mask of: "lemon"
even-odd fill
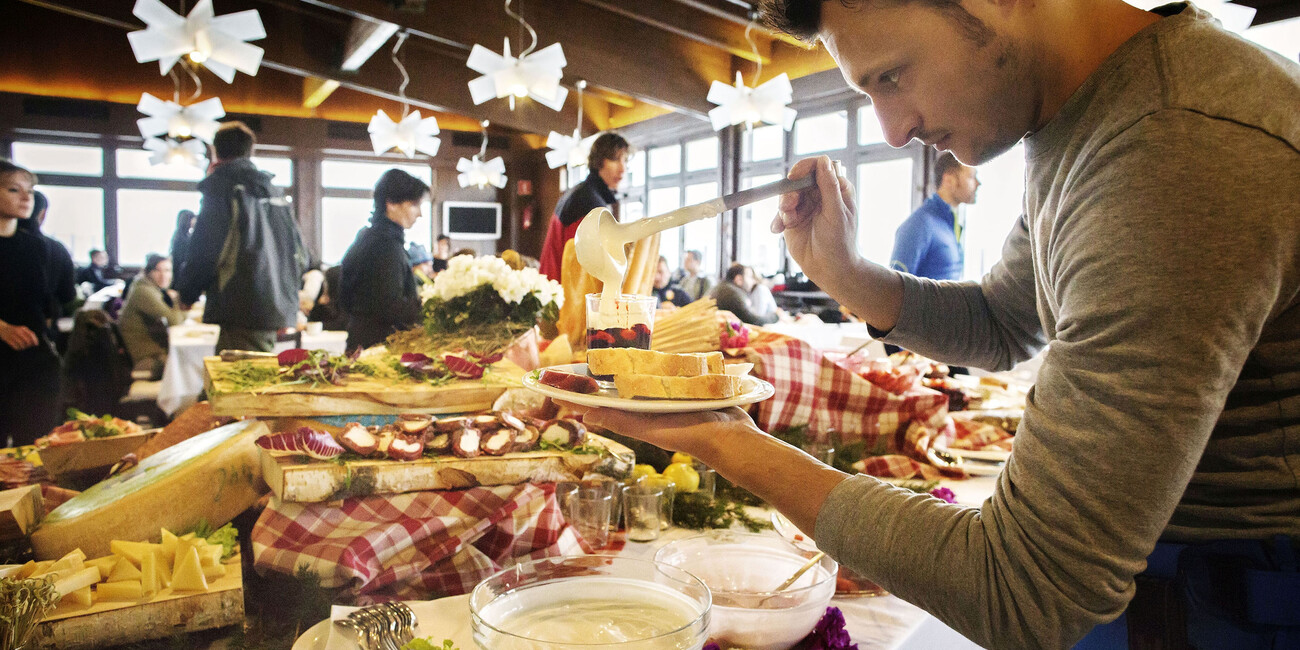
[[[646,464],[636,464],[632,471],[632,478],[635,479],[644,476],[657,476],[658,474],[657,470],[652,465]]]
[[[693,459],[690,455],[680,452],[675,452],[672,457],[670,462],[674,464],[680,463],[688,465],[693,465]]]
[[[695,492],[699,487],[700,479],[699,475],[691,465],[686,463],[675,462],[667,466],[663,473],[664,477],[673,482],[676,488],[680,492]]]

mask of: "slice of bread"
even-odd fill
[[[720,352],[677,354],[631,348],[604,348],[588,350],[587,360],[589,372],[594,375],[652,375],[678,377],[692,377],[709,374],[723,374],[723,358]]]
[[[742,377],[723,374],[708,374],[692,377],[642,375],[615,375],[614,382],[621,398],[682,399],[729,399],[741,393]]]

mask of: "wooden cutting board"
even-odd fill
[[[151,599],[143,602],[104,601],[87,606],[63,602],[41,623],[34,637],[35,647],[68,650],[99,648],[169,637],[179,632],[191,632],[239,624],[244,621],[244,596],[240,555],[225,561],[227,574],[209,583],[209,592],[174,592],[169,588],[163,589]]]
[[[220,381],[213,381],[229,363],[215,356],[205,358],[205,384],[214,416],[238,416],[283,417],[367,414],[390,414],[416,413],[437,414],[470,412],[490,409],[495,400],[508,388],[520,385],[512,376],[496,371],[483,380],[465,380],[439,386],[413,380],[397,382],[360,375],[349,375],[346,384],[340,386],[299,384],[274,386],[252,392],[233,392]],[[274,358],[249,362],[277,366]]]
[[[50,474],[55,477],[69,473],[99,468],[107,468],[118,462],[126,454],[136,450],[155,435],[160,429],[151,429],[138,433],[91,439],[64,445],[51,446],[38,451],[43,465]]]
[[[535,482],[575,481],[596,470],[615,476],[626,474],[635,462],[632,450],[614,441],[588,433],[588,444],[604,446],[610,454],[580,454],[551,450],[542,450],[466,459],[450,455],[423,458],[416,461],[364,460],[341,463],[311,460],[302,455],[277,456],[259,448],[263,476],[275,496],[287,502],[327,502],[349,497],[401,493],[425,490],[441,490]]]

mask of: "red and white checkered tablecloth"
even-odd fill
[[[799,339],[760,330],[743,351],[749,361],[755,364],[754,374],[775,386],[775,396],[751,408],[751,413],[762,430],[771,431],[806,423],[810,438],[825,442],[831,431],[837,431],[845,441],[863,440],[866,449],[886,452],[863,460],[861,471],[876,476],[902,478],[965,478],[963,471],[940,470],[926,461],[926,451],[938,442],[958,448],[975,449],[1002,442],[1011,435],[966,422],[955,425],[948,413],[948,396],[917,384],[898,395],[870,382],[861,375],[859,359],[825,354]],[[963,445],[961,440],[978,432],[979,438]]]
[[[322,588],[346,588],[345,595],[360,604],[397,599],[416,599],[467,593],[481,580],[512,563],[536,558],[590,552],[590,548],[564,520],[554,495],[554,484],[527,484],[435,492],[430,491],[346,499],[341,504],[270,502],[251,531],[255,568],[262,574],[272,570],[293,576],[301,566],[320,576]]]

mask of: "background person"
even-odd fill
[[[941,280],[961,280],[964,270],[964,216],[957,213],[960,205],[974,203],[979,185],[975,168],[962,165],[950,152],[939,156],[935,164],[935,175],[939,180],[938,188],[897,230],[890,264],[891,268],[918,276]]]
[[[436,240],[432,263],[432,268],[433,274],[446,270],[448,261],[451,255],[451,240],[449,236],[443,234],[438,236]]]
[[[119,317],[119,327],[122,338],[135,370],[150,371],[152,380],[161,377],[169,349],[168,327],[184,324],[188,313],[179,308],[179,298],[176,292],[169,288],[173,275],[173,263],[168,257],[150,253],[146,259],[146,264],[141,275],[132,282]]]
[[[421,308],[416,281],[404,247],[405,233],[421,218],[422,202],[429,200],[430,187],[424,182],[401,170],[391,169],[384,173],[376,184],[373,195],[373,212],[368,226],[362,228],[344,256],[338,294],[339,306],[348,316],[347,349],[366,348],[381,343],[394,332],[410,329],[420,323]]]
[[[661,307],[673,306],[682,307],[692,302],[691,298],[672,278],[666,257],[660,255],[656,268],[652,291],[658,300]]]
[[[571,188],[558,202],[547,231],[540,258],[540,272],[556,282],[560,281],[562,259],[565,244],[575,236],[578,225],[584,216],[594,209],[611,206],[616,200],[615,190],[625,175],[630,144],[621,136],[613,132],[606,132],[597,137],[593,143],[587,161],[589,172],[587,179]]]
[[[432,284],[434,272],[434,259],[430,252],[419,243],[411,242],[406,249],[408,262],[417,282],[417,288]]]
[[[89,254],[91,263],[78,271],[75,279],[77,284],[89,283],[91,287],[91,293],[95,293],[113,284],[113,280],[116,276],[115,268],[111,265],[109,256],[105,251],[98,249],[92,249]]]
[[[197,215],[189,210],[181,210],[177,216],[177,224],[170,245],[169,251],[174,272],[178,273],[183,267],[187,258],[189,245],[197,220]]]
[[[755,276],[749,267],[740,263],[733,263],[727,270],[723,281],[710,291],[709,296],[716,300],[718,309],[732,312],[737,318],[746,323],[756,325],[763,325],[776,322],[779,318],[775,312],[766,315],[756,313],[749,294],[755,283]]]
[[[213,136],[213,163],[207,177],[197,185],[203,202],[187,251],[187,260],[176,281],[182,309],[187,312],[200,295],[206,294],[203,321],[220,325],[216,351],[230,349],[272,352],[278,329],[296,326],[299,309],[298,293],[307,261],[298,231],[280,190],[271,183],[272,175],[259,170],[250,159],[256,140],[252,131],[241,122],[226,122]],[[222,254],[232,244],[234,254]]]
[[[701,268],[703,256],[699,250],[687,250],[683,259],[683,264],[677,276],[677,281],[687,293],[693,301],[708,295],[716,283],[716,279],[709,274],[702,272]]]
[[[50,291],[55,301],[56,312],[62,315],[75,311],[77,299],[75,278],[76,272],[75,266],[68,250],[62,243],[44,234],[41,229],[48,213],[49,203],[45,194],[35,190],[33,211],[30,217],[19,222],[18,227],[40,238],[47,250],[47,257],[49,265],[47,269],[47,280],[50,285]],[[57,332],[57,328],[51,327],[50,334],[53,339]]]
[[[35,203],[34,194],[35,174],[10,162],[0,160],[0,443],[11,437],[13,445],[29,445],[59,424],[61,392],[60,360],[48,335],[51,321],[58,316],[54,306],[57,301],[46,278],[50,267],[47,247],[38,236],[17,227],[19,222],[31,216]]]

